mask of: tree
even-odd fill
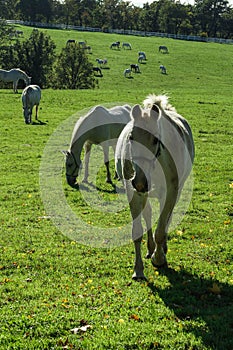
[[[207,33],[209,37],[216,37],[219,30],[221,30],[221,19],[222,15],[227,11],[228,0],[195,0],[195,4],[196,20],[200,22],[200,26],[202,31]]]
[[[44,21],[49,22],[50,19],[52,14],[52,0],[19,0],[16,7],[21,19],[34,22],[35,21]]]
[[[21,51],[17,49],[19,61],[29,72],[32,77],[32,82],[37,84],[41,87],[47,87],[49,84],[48,79],[52,70],[52,67],[55,60],[55,50],[56,46],[53,40],[45,32],[34,29],[31,34],[28,40],[24,41],[21,45]]]
[[[75,44],[70,44],[63,48],[59,56],[55,65],[54,74],[53,84],[55,88],[64,89],[83,89],[94,88],[95,84],[95,80],[93,72],[93,65],[89,61],[87,55],[84,50],[80,48]]]

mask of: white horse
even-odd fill
[[[96,60],[101,67],[102,67],[102,66],[107,64],[107,59],[101,59],[97,58]]]
[[[41,90],[39,86],[35,85],[29,85],[23,90],[21,98],[22,98],[23,110],[25,121],[26,124],[30,124],[31,123],[32,111],[34,106],[36,106],[36,114],[35,119],[38,120],[38,109],[41,98]]]
[[[146,59],[146,55],[144,51],[139,51],[138,53],[138,57],[142,57],[145,61]]]
[[[85,166],[83,182],[88,182],[88,167],[91,148],[93,144],[101,144],[104,154],[104,162],[106,167],[107,175],[106,182],[112,183],[109,167],[109,148],[110,146],[115,150],[117,139],[122,130],[130,119],[130,113],[131,107],[127,105],[124,106],[118,106],[108,109],[102,106],[97,106],[92,109],[83,117],[78,120],[74,128],[70,144],[69,150],[65,152],[66,158],[66,174],[67,182],[70,186],[74,186],[81,166],[81,152],[84,145],[84,158]]]
[[[184,183],[191,171],[194,158],[194,144],[190,127],[186,120],[183,117],[176,113],[175,109],[168,104],[168,100],[166,96],[161,96],[149,95],[144,102],[144,110],[138,104],[132,108],[131,115],[132,119],[123,130],[118,140],[115,156],[115,163],[118,176],[123,179],[127,194],[132,218],[132,237],[135,247],[135,261],[133,279],[145,279],[141,254],[141,243],[143,235],[143,229],[141,221],[142,217],[145,219],[148,237],[148,241],[147,245],[148,249],[147,257],[152,259],[153,265],[159,267],[166,265],[167,241],[167,233],[174,207],[179,199]],[[160,213],[156,229],[154,235],[152,233],[152,209],[149,198],[153,196],[158,197],[160,205]]]
[[[18,68],[15,68],[8,71],[6,70],[0,69],[0,80],[2,80],[4,82],[13,82],[13,90],[16,94],[17,92],[17,88],[19,79],[20,80],[24,80],[26,86],[30,85],[31,81],[31,77],[28,76],[25,72]]]
[[[162,74],[167,74],[166,67],[164,65],[160,65],[160,67],[159,67]]]
[[[127,78],[131,77],[131,70],[132,69],[128,68],[124,70],[124,77],[129,77]]]
[[[122,44],[122,48],[126,49],[125,48],[132,50],[130,49],[132,49],[131,44],[127,42],[123,42]]]

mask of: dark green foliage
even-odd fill
[[[32,77],[32,83],[36,83],[42,87],[47,87],[48,85],[47,79],[52,69],[55,57],[55,44],[48,35],[44,32],[35,29],[33,30],[29,39],[25,41],[21,44],[19,44],[19,49],[17,50],[19,62],[22,64]]]
[[[71,44],[62,49],[61,53],[58,57],[55,67],[53,81],[53,87],[61,89],[81,89],[94,88],[95,82],[93,71],[93,64],[89,62],[87,55],[84,50],[80,48],[75,44]]]
[[[29,38],[23,42],[17,39],[14,45],[5,46],[1,50],[1,64],[3,69],[19,68],[23,70],[32,77],[32,83],[37,84],[43,88],[48,86],[48,80],[55,58],[55,44],[48,35],[44,32],[34,29],[31,34]]]

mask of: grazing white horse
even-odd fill
[[[141,62],[146,60],[146,59],[144,55],[140,55],[138,58],[138,63],[143,63]]]
[[[159,67],[162,74],[167,74],[166,67],[164,65],[160,65],[160,67]]]
[[[131,77],[131,70],[132,69],[128,68],[124,70],[124,77],[129,77],[127,78]]]
[[[101,67],[102,67],[102,66],[107,64],[107,59],[101,59],[97,58],[96,60]]]
[[[124,48],[126,48],[131,50],[132,48],[131,44],[127,42],[123,42],[122,44],[122,48],[126,49]]]
[[[166,96],[161,96],[149,95],[144,102],[144,110],[138,104],[132,108],[131,115],[131,120],[126,126],[119,137],[116,148],[115,159],[115,163],[118,176],[123,179],[127,194],[132,218],[132,237],[135,247],[135,261],[133,279],[145,279],[141,254],[141,243],[143,235],[142,216],[145,220],[148,238],[147,246],[148,250],[147,257],[152,259],[153,265],[159,267],[166,265],[167,241],[167,234],[174,207],[178,201],[184,184],[191,171],[194,158],[194,144],[191,130],[187,121],[175,111],[175,109],[168,104],[168,100]],[[149,198],[153,196],[157,197],[160,204],[160,212],[156,230],[152,235],[152,209]]]
[[[41,98],[41,90],[39,86],[35,85],[29,85],[23,90],[21,98],[22,98],[23,110],[25,121],[26,124],[30,124],[31,123],[32,111],[34,106],[36,106],[36,113],[35,118],[37,121],[38,117],[38,109]]]
[[[2,80],[4,82],[13,82],[13,90],[16,94],[17,93],[17,89],[18,83],[19,80],[23,80],[25,82],[26,86],[30,85],[31,81],[31,77],[28,76],[25,72],[18,68],[15,68],[8,71],[6,70],[0,69],[0,80]]]
[[[123,106],[118,106],[108,109],[102,106],[97,106],[92,109],[83,117],[78,120],[74,128],[70,144],[69,150],[65,152],[66,158],[66,176],[67,182],[70,186],[74,186],[81,166],[81,153],[84,145],[84,158],[85,166],[83,182],[87,182],[89,174],[88,169],[91,148],[93,144],[100,144],[104,153],[104,161],[107,173],[107,182],[112,183],[109,167],[109,147],[112,147],[115,151],[115,146],[119,135],[124,127],[130,119],[130,113],[131,107],[127,105]]]
[[[139,57],[143,57],[144,60],[146,60],[146,55],[144,51],[139,51],[138,54]]]

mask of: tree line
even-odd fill
[[[15,19],[34,22],[57,23],[63,23],[67,25],[84,26],[88,26],[100,28],[104,31],[111,29],[133,30],[186,35],[194,35],[210,37],[219,37],[227,39],[233,39],[233,9],[227,0],[195,0],[194,5],[186,4],[181,4],[180,1],[172,0],[161,0],[155,1],[150,4],[145,1],[144,5],[140,7],[133,5],[130,1],[116,0],[28,0],[0,0],[0,13],[2,19]]]

